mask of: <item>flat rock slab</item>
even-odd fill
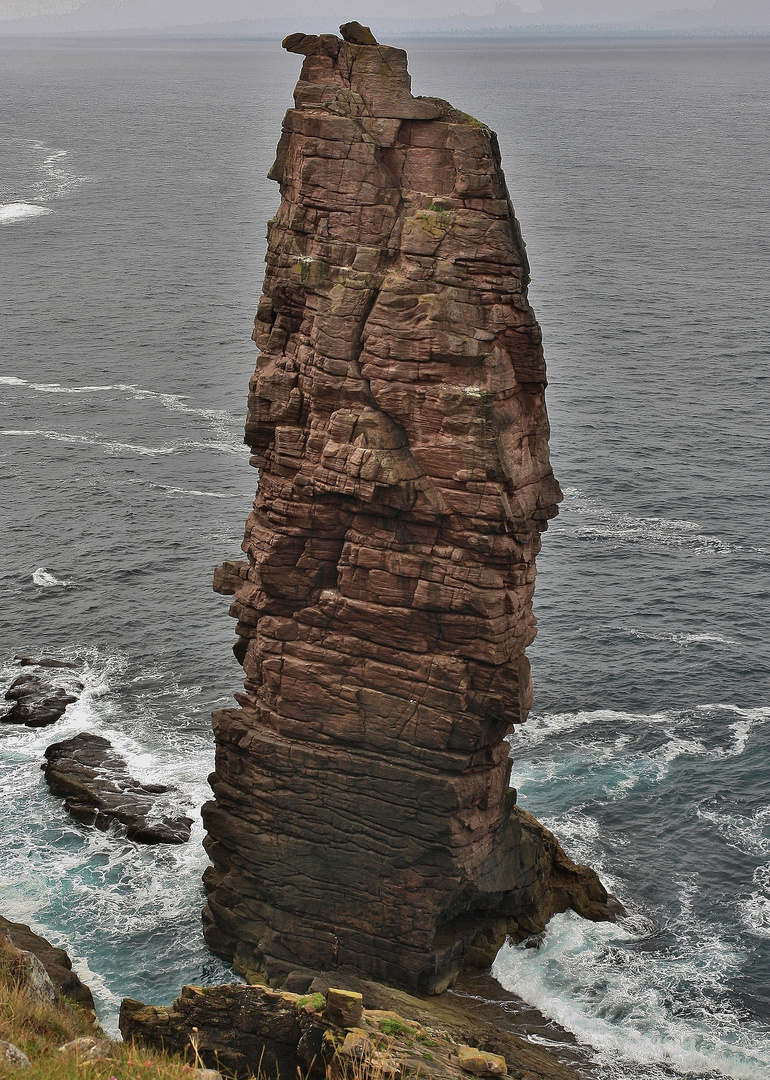
[[[19,674],[5,694],[5,699],[14,704],[0,719],[3,723],[24,725],[33,728],[51,725],[63,715],[68,705],[75,703],[84,689],[84,684],[71,673],[83,666],[77,662],[17,655],[15,659],[21,666],[36,669]]]
[[[106,831],[114,821],[125,827],[125,834],[129,839],[148,844],[180,844],[189,841],[192,823],[191,817],[166,815],[158,808],[158,797],[172,791],[168,786],[142,783],[130,776],[125,761],[113,748],[108,739],[93,734],[82,733],[74,737],[49,746],[45,753],[46,762],[43,766],[47,783],[53,794],[64,798],[66,810],[79,821]]]

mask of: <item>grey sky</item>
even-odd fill
[[[385,6],[381,0],[273,0],[0,0],[0,29],[97,31],[101,30],[220,24],[242,21],[292,19],[299,26],[304,18],[328,21],[330,31],[340,19],[354,18],[373,23],[403,19],[468,19],[492,26],[522,23],[569,24],[618,24],[650,21],[657,25],[684,28],[690,25],[770,27],[770,5],[767,0],[516,0],[389,0]]]

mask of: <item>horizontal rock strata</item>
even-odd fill
[[[293,34],[283,46],[306,57],[270,175],[281,185],[281,206],[269,225],[266,279],[253,333],[260,352],[251,386],[246,434],[261,480],[242,546],[249,561],[226,563],[215,575],[218,591],[231,594],[245,681],[238,705],[214,714],[217,751],[213,801],[204,808],[210,858],[206,934],[209,945],[250,977],[280,980],[291,968],[352,969],[389,982],[434,993],[449,985],[463,962],[487,964],[507,932],[521,937],[541,930],[552,913],[570,906],[593,918],[612,918],[606,892],[592,871],[572,865],[549,833],[515,805],[506,735],[526,718],[533,694],[525,649],[536,633],[531,603],[540,536],[561,497],[549,464],[544,362],[539,328],[527,299],[528,263],[503,176],[495,133],[441,100],[412,97],[405,52],[370,42],[362,28],[345,26],[344,36]]]
[[[158,797],[174,790],[166,785],[141,783],[130,776],[123,758],[113,750],[109,740],[97,735],[84,733],[50,746],[46,749],[45,777],[52,794],[63,797],[67,811],[79,821],[105,831],[113,824],[121,826],[121,832],[130,839],[147,844],[180,844],[189,841],[192,819],[185,816],[171,816],[158,809]]]
[[[241,1076],[259,1073],[266,1076],[328,1078],[336,1080],[351,1076],[422,1077],[426,1080],[461,1080],[469,1076],[495,1077],[509,1075],[523,1080],[575,1080],[575,1074],[544,1053],[514,1039],[505,1045],[511,1057],[509,1064],[497,1044],[470,1045],[463,1040],[476,1034],[464,1027],[462,1013],[428,1017],[423,1023],[390,1009],[367,1008],[364,995],[335,988],[302,996],[261,987],[227,985],[212,987],[186,986],[171,1007],[155,1007],[127,998],[121,1005],[120,1030],[125,1040],[173,1051]]]

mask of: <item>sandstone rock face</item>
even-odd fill
[[[281,205],[268,230],[267,274],[253,334],[260,352],[251,386],[246,436],[261,477],[243,546],[249,562],[227,564],[216,574],[217,589],[231,595],[245,680],[239,708],[215,712],[216,770],[211,779],[215,799],[204,808],[210,858],[206,935],[210,946],[247,974],[277,981],[294,968],[355,970],[387,982],[436,993],[449,984],[464,961],[487,964],[506,934],[537,933],[553,913],[571,906],[592,917],[613,917],[606,893],[593,872],[570,863],[552,836],[515,805],[506,735],[526,718],[533,693],[525,649],[535,635],[532,598],[540,536],[561,497],[549,465],[544,362],[539,328],[527,299],[528,263],[503,176],[495,133],[441,100],[412,97],[404,52],[374,43],[345,26],[347,37],[292,35],[283,45],[306,57],[270,175],[281,185]]]

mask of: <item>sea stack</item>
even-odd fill
[[[528,263],[503,174],[496,136],[485,125],[438,99],[412,97],[405,52],[378,44],[364,26],[345,24],[342,36],[292,34],[283,47],[306,57],[270,175],[280,185],[281,204],[268,229],[267,273],[253,333],[260,353],[250,389],[246,436],[260,483],[242,546],[249,562],[225,564],[215,575],[215,589],[234,596],[231,611],[238,620],[235,652],[246,673],[238,708],[215,712],[216,770],[210,777],[215,799],[204,808],[208,853],[206,931],[208,945],[251,979],[280,983],[292,970],[349,971],[430,994],[448,987],[463,964],[488,965],[507,932],[519,940],[542,929],[552,914],[570,907],[591,918],[613,918],[613,904],[593,871],[570,863],[551,834],[515,805],[507,737],[527,716],[533,693],[525,650],[535,634],[532,600],[540,537],[561,496],[549,463],[545,368],[539,327],[527,300]]]

